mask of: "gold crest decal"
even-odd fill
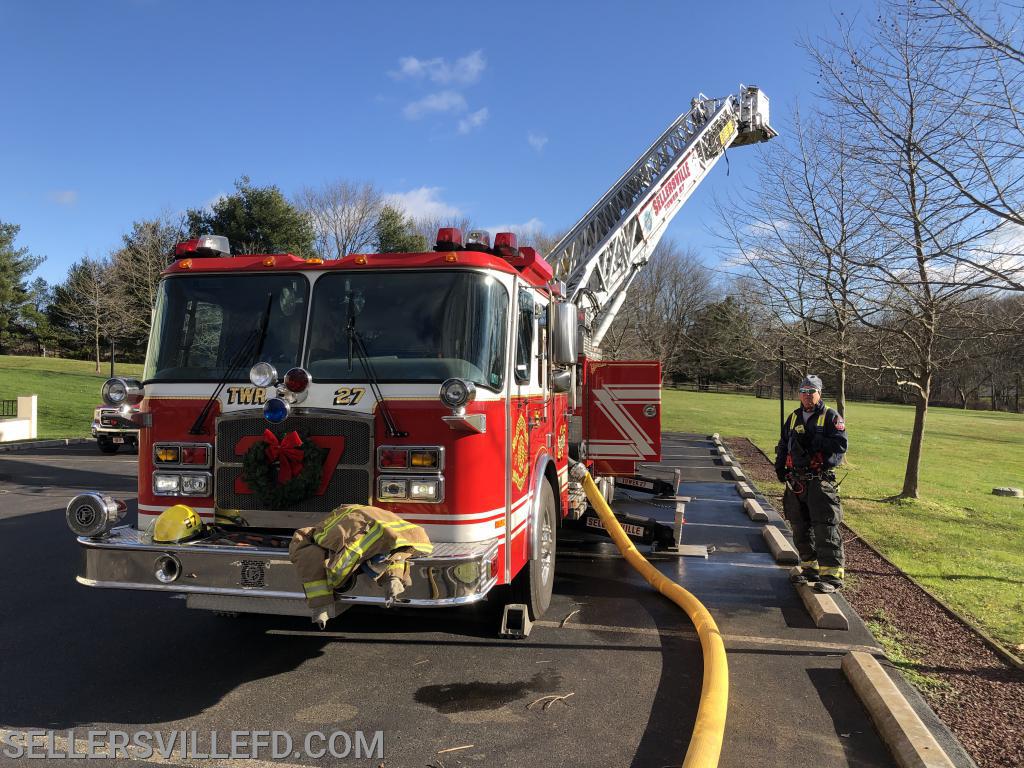
[[[559,429],[556,445],[556,459],[560,461],[565,457],[567,444],[567,427],[564,422]]]
[[[513,484],[517,490],[521,491],[527,481],[529,452],[528,445],[528,434],[525,416],[520,414],[516,423],[511,449],[512,478]]]

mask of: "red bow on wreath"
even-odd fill
[[[276,435],[270,430],[266,429],[263,436],[266,447],[265,452],[268,463],[279,462],[278,477],[278,484],[287,483],[302,472],[304,455],[302,448],[302,441],[297,432],[293,431],[287,434],[279,441]]]

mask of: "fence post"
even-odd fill
[[[779,424],[781,430],[781,425],[785,420],[785,397],[784,393],[785,377],[784,345],[780,345],[779,352],[780,359],[779,364],[779,372],[780,392],[779,396],[780,416]]]
[[[33,439],[37,438],[37,396],[35,395],[17,397],[17,418],[20,420],[29,420],[29,433],[28,438]]]

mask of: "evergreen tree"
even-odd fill
[[[424,236],[415,232],[415,223],[412,219],[405,216],[403,212],[389,205],[384,205],[375,225],[375,248],[378,253],[422,252],[427,250],[427,242]]]
[[[307,218],[285,198],[276,186],[256,187],[246,175],[235,182],[236,192],[215,202],[209,212],[199,209],[189,209],[186,214],[189,238],[211,233],[229,238],[232,254],[261,253],[290,253],[304,257],[314,255],[314,235]]]
[[[0,353],[6,353],[10,344],[12,335],[19,330],[23,311],[29,299],[29,290],[26,283],[29,274],[44,261],[44,257],[30,255],[26,247],[16,248],[14,242],[20,231],[20,225],[0,222]]]

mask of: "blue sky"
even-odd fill
[[[67,2],[0,0],[0,82],[4,108],[0,126],[0,220],[22,225],[17,243],[48,259],[36,273],[53,283],[63,279],[70,264],[85,254],[100,256],[117,246],[133,220],[200,207],[233,190],[233,181],[245,173],[257,184],[277,184],[285,194],[335,179],[368,181],[408,202],[411,212],[466,216],[481,227],[535,223],[552,232],[572,225],[700,91],[715,97],[736,91],[740,82],[757,84],[771,97],[773,124],[784,130],[793,103],[811,104],[816,83],[797,39],[831,33],[836,5],[810,0],[710,3],[662,2],[395,2],[391,3],[127,0]],[[752,181],[756,154],[750,147],[730,151],[729,175],[721,162],[674,221],[668,234],[713,262],[710,201]]]

